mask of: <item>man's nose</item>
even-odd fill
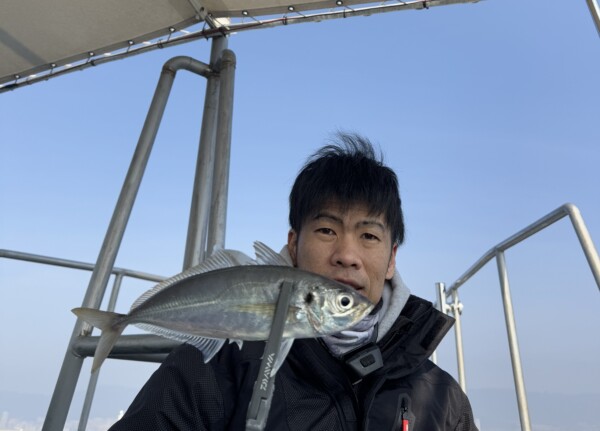
[[[360,257],[358,250],[358,245],[355,240],[346,236],[338,237],[334,251],[331,257],[332,263],[335,266],[360,268],[361,264]]]

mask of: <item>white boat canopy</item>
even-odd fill
[[[190,41],[200,38],[208,38],[246,30],[298,23],[410,9],[426,9],[437,6],[461,3],[474,3],[480,0],[214,0],[54,0],[48,1],[30,0],[2,1],[0,9],[0,93],[67,73],[154,49]],[[596,0],[586,0],[597,28],[600,34],[600,10]]]
[[[49,1],[19,0],[2,2],[0,20],[0,92],[47,79],[68,72],[99,64],[155,48],[205,37],[224,35],[230,32],[292,23],[369,14],[406,9],[421,9],[448,4],[474,2],[479,0],[378,1],[374,0],[296,0],[251,0],[55,0]]]

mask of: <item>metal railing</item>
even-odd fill
[[[455,334],[459,383],[466,393],[466,383],[460,315],[463,307],[458,298],[458,289],[464,284],[492,259],[496,258],[505,315],[513,374],[522,431],[531,431],[528,407],[519,349],[513,308],[504,253],[508,249],[519,243],[563,218],[568,216],[576,233],[597,285],[600,291],[600,258],[579,210],[575,205],[568,203],[560,207],[493,247],[476,262],[446,290],[444,283],[436,283],[437,305],[439,309],[445,313],[452,313],[456,319]]]
[[[459,383],[466,393],[466,383],[461,321],[462,304],[458,296],[458,289],[472,277],[492,259],[496,257],[504,307],[515,387],[522,431],[531,431],[525,387],[517,338],[517,334],[504,253],[508,249],[567,216],[570,218],[598,287],[600,290],[600,258],[578,208],[571,204],[565,204],[493,247],[474,264],[447,289],[444,283],[436,283],[437,305],[442,311],[455,317],[455,336]],[[153,362],[160,362],[179,343],[153,335],[126,335],[121,337],[109,356],[115,358]],[[4,258],[79,270],[92,271],[96,268],[94,264],[2,249],[0,249],[0,258]],[[166,277],[123,268],[113,267],[110,272],[114,279],[107,310],[114,311],[122,282],[125,277],[154,282],[161,282]],[[99,337],[82,334],[72,346],[72,353],[78,357],[93,357]],[[88,385],[80,419],[79,430],[85,429],[91,408],[99,373],[92,374]]]
[[[213,38],[210,65],[189,57],[181,56],[172,58],[164,64],[152,101],[97,260],[95,264],[49,257],[0,249],[0,257],[90,271],[91,277],[81,307],[99,308],[103,300],[110,277],[115,277],[107,309],[113,311],[123,278],[128,277],[157,282],[163,281],[164,277],[121,268],[114,268],[114,264],[143,176],[176,74],[180,70],[185,70],[205,78],[207,82],[198,155],[183,265],[184,269],[197,264],[215,249],[224,248],[228,187],[235,68],[236,64],[235,54],[227,48],[226,37]],[[73,330],[42,429],[50,431],[63,429],[79,377],[84,357],[93,356],[99,337],[91,336],[92,327],[78,318]],[[144,361],[161,362],[168,353],[180,343],[153,335],[126,335],[120,337],[109,357]],[[95,371],[91,376],[78,429],[85,430],[99,373]]]
[[[89,271],[93,271],[95,265],[91,263],[51,257],[40,255],[9,250],[4,249],[0,249],[0,258],[3,258],[36,263],[60,267]],[[117,281],[120,286],[120,280],[126,277],[155,282],[159,282],[165,279],[165,277],[144,272],[117,267],[113,267],[110,273],[115,276],[115,281],[113,284],[113,291],[117,285]]]
[[[213,39],[210,65],[189,57],[181,56],[170,59],[163,66],[151,104],[102,245],[81,306],[98,309],[103,300],[108,282],[147,164],[177,72],[184,69],[205,78],[207,83],[198,155],[184,260],[184,269],[202,261],[206,253],[210,254],[213,250],[224,246],[228,187],[234,83],[236,61],[235,54],[227,48],[227,41],[224,37]],[[89,325],[78,319],[73,330],[42,429],[46,431],[61,430],[64,426],[85,357],[90,355],[91,343],[97,341],[90,337],[91,329]],[[160,355],[177,344],[170,340],[160,339],[154,341],[150,350],[144,338],[144,345],[129,336],[122,336],[115,350],[126,354],[128,359],[158,359]],[[86,426],[80,422],[79,430]]]
[[[600,8],[596,0],[586,0],[591,15],[597,30],[600,36]]]
[[[140,335],[121,336],[119,346],[109,355],[114,358],[124,358],[132,360],[161,361],[164,357],[177,343],[170,343],[165,347],[164,339],[156,336]],[[93,271],[95,264],[78,261],[45,256],[3,249],[0,249],[0,258],[3,258],[78,270]],[[110,273],[114,278],[107,309],[109,311],[114,311],[122,282],[125,277],[129,278],[160,283],[165,277],[138,271],[123,268],[113,267]],[[79,422],[79,429],[85,429],[88,419],[99,376],[99,372],[91,374]],[[93,356],[99,337],[80,337],[80,341],[73,347],[73,353],[81,357]],[[130,354],[132,345],[143,345],[147,351],[151,350],[153,354],[146,354],[142,351]],[[124,348],[127,354],[123,355]]]

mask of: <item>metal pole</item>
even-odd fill
[[[448,312],[448,308],[446,296],[445,283],[441,282],[437,282],[436,286],[437,306],[438,310],[445,314],[449,313]]]
[[[590,266],[599,289],[600,289],[600,260],[584,222],[580,213],[576,206],[568,202],[500,243],[493,247],[473,265],[448,288],[446,293],[449,295],[467,281],[475,274],[488,262],[495,257],[497,250],[504,251],[508,249],[549,226],[568,215],[575,229],[587,259]]]
[[[234,83],[236,61],[235,54],[229,50],[224,50],[222,54],[220,73],[220,87],[216,142],[215,165],[213,184],[213,190],[211,198],[211,213],[209,226],[207,250],[211,254],[216,249],[224,247],[227,210],[227,206],[232,127],[233,109]]]
[[[593,19],[597,30],[600,36],[600,9],[596,0],[587,0],[588,7],[592,16],[592,20]]]
[[[175,75],[175,71],[163,68],[160,78],[135,151],[103,243],[82,304],[83,307],[99,308],[115,261],[116,257],[143,175],[169,95]],[[91,328],[78,318],[75,325],[52,398],[42,430],[47,431],[61,430],[64,426],[77,383],[83,362],[83,357],[74,356],[71,347],[79,335],[89,333]]]
[[[435,284],[437,301],[436,305],[438,310],[447,315],[448,307],[446,300],[446,296],[445,283],[439,282]],[[433,353],[431,357],[432,362],[437,364],[437,348]]]
[[[141,356],[154,355],[159,356],[170,353],[173,349],[181,344],[180,342],[162,337],[157,335],[145,334],[134,334],[126,336],[121,336],[111,351],[109,357],[129,359]],[[98,344],[100,336],[87,336],[79,338],[73,349],[76,354],[82,357],[89,357],[94,356],[96,348]]]
[[[455,290],[452,295],[453,297],[453,303],[452,308],[455,321],[455,338],[457,358],[457,362],[459,379],[459,383],[464,393],[467,394],[466,383],[466,378],[464,360],[464,355],[462,339],[462,328],[461,321],[462,305],[459,300],[458,295],[458,291]]]
[[[513,310],[505,259],[503,251],[498,250],[496,254],[497,263],[505,314],[513,372],[519,412],[522,431],[531,431],[527,400],[522,370]]]
[[[205,259],[207,237],[213,181],[216,136],[217,114],[219,99],[219,74],[211,74],[207,79],[207,83],[204,106],[199,146],[188,228],[183,267],[184,270],[201,262]],[[223,50],[227,48],[227,38],[223,37],[213,38],[211,52],[210,67],[216,71]]]
[[[55,266],[89,271],[93,271],[95,265],[90,263],[51,257],[41,255],[19,252],[10,250],[0,249],[0,258],[6,258],[42,264]],[[121,268],[117,267],[113,267],[112,274],[120,274],[123,276],[135,278],[143,280],[158,282],[163,281],[165,277],[138,271]]]
[[[591,237],[578,208],[571,204],[566,204],[565,207],[566,208],[581,245],[587,260],[598,287],[600,290],[600,259],[594,245]]]
[[[96,388],[100,370],[98,370],[91,374],[83,406],[78,428],[78,431],[84,431],[86,430],[92,403]],[[122,282],[123,275],[118,273],[115,277],[111,294],[107,308],[107,311],[114,311]]]

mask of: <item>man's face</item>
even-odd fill
[[[381,299],[385,280],[393,276],[395,268],[396,243],[392,247],[391,233],[382,215],[376,216],[369,215],[366,207],[362,205],[349,206],[343,213],[337,205],[328,205],[311,218],[305,221],[299,234],[292,229],[288,235],[288,246],[294,265],[301,269],[313,272],[352,286],[375,304]]]

